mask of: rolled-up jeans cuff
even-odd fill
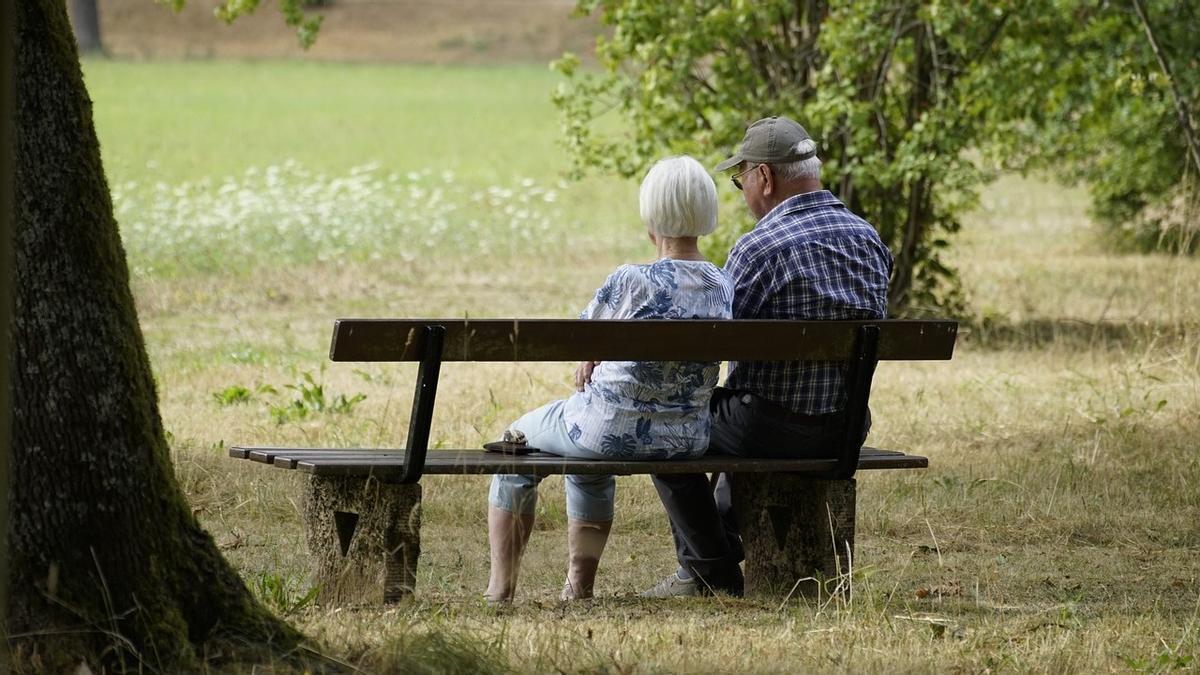
[[[594,459],[607,459],[607,457],[579,445],[569,435],[562,414],[565,402],[555,401],[523,415],[511,427],[523,431],[530,445],[545,453],[571,458]],[[613,504],[615,492],[615,479],[608,475],[566,475],[565,479],[567,515],[572,519],[598,522],[611,521],[613,517]],[[514,513],[533,514],[536,510],[537,488],[542,479],[533,475],[510,474],[496,474],[493,479],[488,501],[497,508]]]
[[[616,482],[612,475],[584,475],[570,474],[564,476],[567,514],[572,519],[596,522],[604,522],[613,520]]]
[[[539,481],[533,476],[514,474],[494,474],[489,493],[489,504],[499,509],[512,513],[524,515],[531,515],[535,513],[537,502],[537,485]]]
[[[579,520],[591,522],[611,522],[614,517],[614,509],[610,508],[606,509],[602,508],[589,508],[577,509],[573,508],[567,509],[568,517],[573,520]]]

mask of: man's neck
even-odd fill
[[[800,178],[785,184],[779,182],[777,191],[778,199],[770,202],[767,211],[768,214],[785,201],[799,195],[821,191],[823,187],[819,179],[809,178]]]
[[[781,186],[780,193],[782,196],[778,203],[781,203],[795,196],[820,191],[823,187],[819,179],[813,178],[800,178]]]

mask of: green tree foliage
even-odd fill
[[[320,15],[312,16],[306,15],[304,9],[328,6],[333,0],[279,0],[279,9],[286,25],[296,29],[298,41],[302,48],[309,49],[315,42],[324,17]],[[231,24],[241,16],[254,13],[258,8],[262,0],[224,0],[214,8],[214,15],[222,21]],[[170,5],[177,13],[186,5],[187,0],[157,0]]]
[[[1093,199],[1093,214],[1118,246],[1139,250],[1167,249],[1196,252],[1198,246],[1200,183],[1196,178],[1200,167],[1190,151],[1180,111],[1194,131],[1200,106],[1200,6],[1193,0],[1142,0],[1117,3],[1058,3],[1060,27],[1051,35],[1028,41],[1045,56],[1047,67],[1037,86],[1043,93],[1041,109],[1032,109],[1028,146],[1038,150],[1032,164],[1056,169],[1060,178],[1087,182]],[[1158,45],[1153,44],[1135,8],[1141,3]],[[1169,78],[1155,54],[1156,46],[1170,73]]]
[[[940,2],[935,0],[698,0],[670,4],[651,0],[579,0],[578,12],[598,15],[612,34],[597,41],[601,72],[586,72],[567,54],[556,65],[569,79],[555,95],[577,173],[594,168],[633,177],[664,152],[689,152],[714,161],[735,147],[749,121],[779,113],[797,118],[821,142],[825,181],[850,207],[873,223],[897,256],[890,297],[893,313],[957,310],[963,305],[951,270],[941,260],[950,235],[959,229],[959,217],[976,202],[978,188],[1000,168],[1025,168],[1063,154],[1094,87],[1105,87],[1114,99],[1122,96],[1117,84],[1091,82],[1123,52],[1093,48],[1108,32],[1091,24],[1094,15],[1128,22],[1132,14],[1103,5],[1089,11],[1062,0]],[[1153,120],[1137,136],[1159,135],[1138,152],[1143,157],[1166,143],[1164,108],[1158,104]],[[1144,33],[1132,31],[1122,38],[1147,84],[1150,52],[1136,42]],[[1081,169],[1071,176],[1090,180],[1108,170],[1087,149],[1074,147],[1070,157],[1095,162],[1096,171]],[[722,247],[749,225],[726,217]],[[1148,101],[1122,101],[1122,110],[1131,112]],[[1111,115],[1112,106],[1094,111],[1097,120]],[[621,117],[622,125],[605,124],[610,112]],[[1086,141],[1094,142],[1104,133],[1098,124]],[[1152,181],[1144,176],[1136,187],[1147,188]],[[1075,38],[1087,42],[1076,51]]]

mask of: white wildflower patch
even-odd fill
[[[518,177],[509,186],[469,186],[449,171],[387,172],[376,163],[355,167],[342,175],[316,174],[291,161],[278,165],[247,169],[241,176],[170,184],[162,182],[129,182],[113,186],[112,195],[116,214],[133,272],[140,275],[235,272],[266,265],[338,261],[391,260],[406,261],[440,255],[524,254],[560,247],[568,231],[558,201],[564,185],[546,186],[531,178]]]

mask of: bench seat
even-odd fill
[[[641,461],[573,459],[542,453],[508,455],[471,449],[428,450],[424,465],[424,474],[476,474],[517,473],[543,476],[561,474],[612,474],[616,475],[731,472],[740,473],[783,473],[823,475],[835,470],[837,459],[764,459],[719,455],[710,455],[692,459]],[[339,449],[252,447],[231,447],[229,456],[321,476],[372,476],[384,482],[401,474],[406,452],[401,449]],[[894,451],[863,447],[859,456],[858,470],[920,468],[928,467],[928,458]]]

